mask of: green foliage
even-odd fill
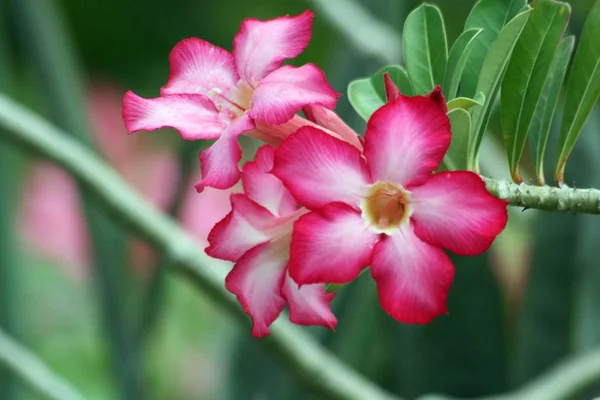
[[[512,19],[500,32],[495,40],[491,45],[490,50],[483,63],[477,85],[477,92],[482,92],[485,96],[484,106],[475,108],[472,113],[472,128],[470,146],[468,157],[468,161],[469,169],[478,170],[476,162],[480,144],[487,127],[493,104],[500,87],[501,81],[515,45],[529,17],[531,10],[529,9],[522,12]]]
[[[442,87],[444,96],[448,100],[454,99],[457,95],[460,82],[466,65],[474,45],[475,45],[477,36],[484,30],[479,28],[465,30],[456,40],[452,46],[449,55]]]
[[[383,74],[387,72],[392,80],[397,86],[402,94],[409,96],[413,96],[415,94],[411,82],[405,69],[400,66],[395,65],[391,66],[385,67],[374,74],[370,79],[371,84],[372,86],[384,104],[387,100],[385,90]]]
[[[552,60],[555,55],[568,22],[570,14],[570,5],[552,0],[536,0],[530,4],[533,9],[520,37],[516,44],[502,84],[501,105],[502,127],[511,175],[516,182],[522,181],[519,171],[519,162],[525,146],[532,122],[552,65]]]
[[[473,97],[478,90],[479,77],[485,60],[489,52],[492,52],[491,47],[504,26],[523,10],[527,2],[526,0],[481,0],[473,7],[465,25],[465,31],[472,29],[483,29],[482,33],[477,36],[470,56],[465,67],[465,71],[461,83],[462,96]]]
[[[474,99],[463,97],[458,97],[448,101],[447,105],[449,112],[456,109],[461,108],[465,110],[469,110],[477,106],[483,106],[485,100],[485,96],[482,92],[478,92]]]
[[[590,12],[582,32],[580,40],[569,75],[559,143],[559,153],[555,173],[555,181],[560,184],[564,181],[564,172],[567,160],[592,109],[600,94],[600,1],[596,1]]]
[[[403,38],[403,50],[407,69],[415,94],[422,95],[429,93],[435,86],[443,84],[448,52],[446,34],[442,16],[438,7],[424,3],[409,14],[404,25]]]
[[[531,151],[535,175],[539,185],[545,185],[544,172],[544,157],[547,143],[554,114],[558,104],[560,90],[563,84],[569,61],[574,48],[575,40],[575,36],[568,36],[561,41],[559,47],[548,74],[545,85],[535,111],[531,125],[530,134]]]
[[[451,124],[452,134],[452,139],[450,147],[444,158],[443,163],[447,170],[463,170],[467,169],[467,161],[466,157],[468,149],[471,126],[471,119],[470,114],[464,109],[459,108],[449,111],[448,116]]]

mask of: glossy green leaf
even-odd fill
[[[485,96],[485,100],[483,106],[474,108],[472,112],[472,130],[468,161],[469,169],[477,170],[476,160],[480,144],[488,124],[490,115],[494,101],[500,87],[500,83],[513,50],[518,39],[529,17],[531,10],[529,9],[511,20],[502,30],[496,39],[492,44],[488,55],[485,59],[482,66],[476,92],[482,92]]]
[[[423,4],[409,14],[404,25],[403,40],[403,51],[408,74],[416,95],[423,95],[429,93],[435,86],[443,83],[448,53],[446,34],[442,14],[438,7],[430,4]]]
[[[414,91],[406,71],[402,66],[393,65],[382,68],[371,77],[370,82],[380,99],[385,103],[387,100],[385,90],[383,74],[387,72],[392,80],[397,86],[402,94],[409,96],[414,96]]]
[[[450,147],[445,156],[443,161],[444,165],[447,170],[465,170],[467,167],[467,159],[469,138],[471,127],[471,116],[465,109],[457,108],[449,111],[448,116],[451,124],[452,138]]]
[[[560,183],[564,182],[564,171],[567,160],[590,113],[600,94],[600,1],[597,0],[594,5],[584,25],[568,80],[565,104],[559,141],[559,154],[555,171],[555,181]]]
[[[575,36],[570,36],[563,39],[560,45],[546,80],[546,84],[536,108],[530,131],[530,135],[531,151],[537,183],[541,185],[545,185],[544,172],[544,165],[543,161],[552,122],[558,102],[560,92],[566,73],[569,61],[574,48]]]
[[[527,0],[481,0],[473,7],[465,25],[465,31],[476,28],[483,29],[482,33],[476,38],[470,55],[465,66],[461,81],[461,95],[468,97],[473,97],[477,90],[480,72],[490,49],[503,27],[517,15],[524,11],[526,6]]]
[[[485,100],[485,96],[482,92],[478,92],[474,99],[463,97],[458,97],[451,100],[447,103],[449,112],[455,109],[460,109],[469,110],[476,106],[483,106]]]
[[[348,87],[348,97],[351,104],[358,114],[366,121],[367,121],[376,110],[384,104],[384,102],[375,91],[371,83],[371,78],[363,78],[351,82]]]
[[[508,163],[512,178],[516,182],[522,182],[519,171],[519,163],[524,149],[535,112],[539,101],[555,55],[568,22],[570,14],[570,6],[566,3],[562,3],[552,0],[536,0],[531,3],[533,10],[516,44],[502,83],[501,110],[502,130],[508,158]]]
[[[457,38],[450,51],[446,67],[443,85],[442,84],[444,96],[447,100],[452,100],[457,96],[459,84],[466,64],[468,60],[476,38],[483,30],[478,28],[466,30]]]

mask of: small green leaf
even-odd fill
[[[553,118],[558,102],[560,90],[565,77],[569,61],[574,48],[575,40],[575,36],[570,36],[563,39],[559,47],[546,81],[546,84],[536,108],[530,131],[530,138],[532,156],[536,178],[539,185],[545,185],[543,162],[544,156]]]
[[[485,96],[485,100],[483,106],[474,108],[472,112],[472,132],[469,147],[468,165],[471,170],[478,170],[476,162],[480,144],[488,124],[493,104],[500,87],[500,83],[513,50],[518,39],[529,17],[531,9],[519,14],[506,25],[492,44],[489,52],[483,63],[480,74],[476,92],[482,92]]]
[[[385,103],[387,100],[385,90],[383,74],[387,72],[392,80],[398,87],[401,93],[408,96],[413,96],[414,92],[405,69],[400,66],[394,65],[382,68],[371,77],[370,82],[380,99]]]
[[[364,78],[362,79],[355,80],[348,85],[348,97],[351,104],[358,114],[366,121],[367,121],[374,112],[385,103],[376,92],[371,83],[371,78]]]
[[[596,1],[589,14],[583,28],[579,43],[569,75],[567,86],[565,104],[559,141],[559,155],[555,171],[555,181],[560,184],[564,181],[564,171],[567,160],[590,113],[600,94],[600,1]]]
[[[403,50],[406,67],[416,95],[423,95],[429,93],[435,86],[443,83],[448,53],[446,34],[442,14],[438,7],[430,4],[423,4],[410,13],[405,22],[403,36]]]
[[[448,100],[452,100],[457,96],[459,84],[466,64],[468,60],[476,38],[483,30],[478,28],[465,30],[456,40],[450,51],[446,67],[443,88],[444,97]]]
[[[476,106],[483,106],[485,100],[485,96],[482,92],[478,92],[474,99],[463,97],[458,97],[448,102],[447,105],[449,111],[460,108],[461,109],[468,110]]]
[[[502,83],[501,108],[501,115],[503,135],[507,153],[510,171],[514,181],[522,182],[519,171],[519,164],[535,112],[554,58],[564,32],[565,32],[570,14],[570,5],[552,0],[536,0],[531,3],[533,10],[516,44]]]
[[[469,142],[469,138],[471,127],[471,116],[467,111],[461,108],[457,108],[448,112],[448,116],[451,124],[452,138],[450,147],[444,158],[443,163],[447,170],[463,170],[467,169],[467,158]]]
[[[528,0],[480,0],[473,8],[465,24],[465,31],[475,28],[483,29],[483,31],[475,40],[471,53],[465,66],[464,72],[461,81],[461,95],[472,98],[477,91],[477,87],[481,70],[492,44],[496,39],[503,27],[517,15],[528,9],[526,4]]]

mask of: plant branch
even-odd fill
[[[90,193],[90,197],[96,201],[118,221],[147,240],[172,260],[171,269],[187,276],[194,281],[201,290],[231,314],[247,323],[247,318],[236,300],[224,287],[224,278],[227,271],[227,264],[209,258],[191,237],[186,234],[173,220],[161,213],[125,183],[116,172],[90,151],[63,132],[6,97],[0,94],[0,124],[5,130],[0,139],[10,140],[29,151],[53,161],[64,168]],[[271,335],[260,341],[278,354],[301,382],[331,400],[398,400],[341,363],[307,335],[281,318],[271,327]]]
[[[211,259],[202,252],[191,238],[169,218],[158,211],[125,183],[113,170],[87,149],[47,122],[0,94],[0,127],[5,129],[1,139],[9,140],[30,151],[54,161],[75,177],[114,217],[170,256],[173,261],[172,269],[190,278],[217,303],[240,320],[246,320],[243,312],[232,295],[225,290],[223,282],[226,271],[225,264]],[[328,399],[339,400],[401,400],[388,394],[344,365],[299,329],[280,318],[273,326],[271,335],[262,341],[284,360],[288,367],[295,372],[295,377]],[[515,392],[485,399],[490,400],[510,399],[515,400],[548,400],[565,398],[600,378],[600,350],[565,363]],[[598,212],[599,191],[591,189],[550,188],[496,181],[484,178],[490,192],[510,201],[512,205],[548,210],[553,209],[565,211],[570,207],[577,212]],[[595,208],[589,205],[573,206],[575,197],[596,204]],[[449,399],[442,396],[428,396],[427,399]],[[18,370],[23,375],[29,378],[28,371]]]
[[[508,201],[511,206],[522,207],[526,209],[535,209],[547,211],[555,211],[575,213],[600,214],[600,190],[594,189],[581,189],[571,188],[564,185],[561,187],[539,186],[524,184],[525,183],[517,184],[507,180],[503,181],[499,181],[484,177],[482,177],[489,192],[496,197]]]
[[[395,32],[393,28],[371,15],[365,8],[355,1],[351,0],[310,0],[325,16],[333,26],[335,26],[349,41],[354,47],[366,56],[373,57],[386,64],[395,64],[400,62],[402,57],[402,43],[401,36]]]
[[[47,398],[55,400],[82,400],[85,398],[60,377],[56,375],[36,356],[24,348],[1,330],[0,331],[0,363],[3,364],[17,375],[26,380],[42,394]]]

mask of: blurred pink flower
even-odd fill
[[[81,278],[87,275],[90,258],[89,237],[81,207],[75,182],[69,175],[53,165],[45,162],[38,162],[33,166],[25,184],[20,219],[21,235],[27,248],[64,266],[71,275]],[[153,204],[163,210],[170,205],[178,179],[177,161],[170,148],[152,146],[148,137],[127,135],[121,118],[121,92],[110,84],[96,84],[88,91],[88,115],[98,150],[121,175],[129,183]],[[229,190],[207,189],[203,194],[196,193],[190,180],[189,189],[183,201],[182,218],[184,227],[199,240],[199,246],[205,247],[209,230],[230,211]],[[133,266],[145,266],[154,256],[152,249],[140,240],[134,240],[128,245]]]

